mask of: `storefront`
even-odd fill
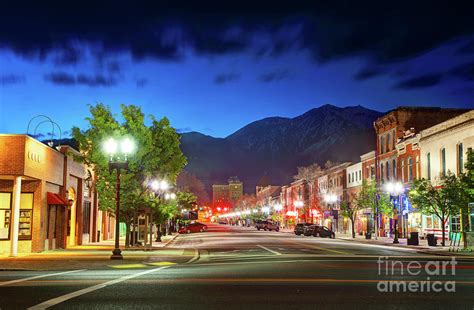
[[[26,135],[0,134],[0,254],[8,254],[14,257],[19,253],[41,252],[41,251],[78,245],[96,240],[95,231],[101,226],[97,225],[98,213],[96,196],[90,189],[91,172],[83,165],[75,161],[70,154],[76,151],[68,146],[52,148]]]

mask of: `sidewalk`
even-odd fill
[[[398,238],[399,244],[393,244],[393,238],[385,237],[379,237],[375,240],[373,236],[372,239],[366,239],[365,236],[356,235],[356,238],[352,238],[352,234],[336,234],[336,239],[361,243],[372,244],[402,248],[416,249],[419,253],[428,254],[450,256],[470,256],[474,257],[474,252],[454,251],[450,251],[449,241],[446,241],[446,246],[442,247],[439,240],[437,246],[429,246],[426,239],[419,239],[419,246],[411,245],[407,245],[407,238]]]
[[[169,243],[176,238],[179,234],[175,234],[171,236],[162,236],[162,242],[153,242],[153,249],[145,249],[144,246],[124,249],[124,239],[120,239],[123,260],[111,260],[110,257],[115,244],[114,240],[108,240],[90,244],[61,249],[46,251],[39,253],[19,253],[18,257],[10,257],[7,255],[0,255],[0,271],[9,270],[60,270],[83,269],[120,268],[145,268],[149,265],[154,266],[165,264],[183,263],[193,257],[194,252],[186,249],[181,249],[165,248]]]

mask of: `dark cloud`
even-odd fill
[[[361,81],[369,79],[377,76],[383,74],[383,72],[381,69],[371,68],[366,68],[362,69],[354,75],[354,79],[358,81]]]
[[[75,85],[76,83],[76,79],[74,75],[63,72],[54,72],[44,76],[45,80],[57,85]]]
[[[214,83],[217,84],[222,84],[230,82],[237,81],[239,78],[240,80],[240,74],[234,73],[222,73],[224,74],[219,74],[214,77]]]
[[[450,73],[455,76],[462,79],[469,81],[474,81],[474,62],[470,62],[458,66],[451,70]]]
[[[139,78],[141,79],[137,79],[136,82],[137,87],[145,87],[148,83],[148,79],[144,78]]]
[[[428,74],[414,78],[404,80],[398,83],[393,87],[396,89],[415,89],[431,87],[436,85],[440,83],[442,78],[442,74]]]
[[[21,75],[12,74],[8,74],[6,75],[1,75],[0,78],[0,85],[4,86],[16,84],[25,83],[26,81],[25,77]]]
[[[109,63],[108,62],[107,68],[108,72],[110,72],[112,74],[116,74],[120,72],[121,70],[121,66],[119,62],[117,61],[113,61]]]
[[[275,70],[277,71],[270,72],[263,74],[259,77],[260,81],[267,83],[277,81],[288,78],[289,76],[290,75],[288,70]]]
[[[111,77],[106,77],[100,74],[92,75],[81,74],[75,75],[63,72],[54,72],[44,76],[45,80],[57,85],[63,85],[67,86],[78,85],[83,85],[91,87],[108,87],[113,86],[117,84],[117,80]]]
[[[214,2],[178,6],[170,2],[152,1],[137,5],[127,2],[108,1],[74,4],[59,2],[47,6],[40,2],[31,2],[26,5],[20,1],[1,3],[0,36],[0,46],[11,48],[19,54],[27,56],[35,55],[41,59],[56,49],[67,50],[72,42],[86,42],[100,47],[104,53],[130,52],[135,59],[150,57],[173,61],[183,59],[183,49],[189,47],[199,54],[227,54],[255,48],[255,52],[264,55],[278,55],[294,48],[308,49],[316,60],[326,61],[356,54],[370,54],[380,62],[388,62],[408,58],[429,50],[449,40],[474,32],[474,5],[468,1],[449,2],[422,0],[396,4],[385,1],[339,1],[257,2],[233,4]],[[271,41],[257,48],[251,38],[258,33],[268,33]],[[69,50],[59,59],[58,63],[72,63],[81,57]],[[299,30],[285,35],[281,30],[292,26]],[[235,28],[240,30],[228,33]]]
[[[57,55],[53,58],[53,62],[57,65],[74,65],[78,63],[83,57],[80,50],[79,49],[68,46],[67,46],[63,48],[60,48],[58,52],[59,54]]]

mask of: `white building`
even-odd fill
[[[450,172],[457,174],[464,172],[464,167],[467,157],[466,153],[474,148],[474,110],[470,111],[426,129],[420,132],[421,162],[421,177],[430,180],[436,185],[439,181],[440,177]],[[423,221],[424,233],[434,232],[437,235],[441,235],[441,225],[436,217],[423,216]],[[453,217],[445,228],[445,232],[452,231],[459,231],[459,217]],[[470,214],[471,226],[474,221],[474,214]]]
[[[358,162],[360,163],[357,163],[347,167],[346,174],[347,172],[346,181],[347,182],[346,187],[348,189],[354,187],[361,186],[362,184],[362,162]]]

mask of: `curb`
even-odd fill
[[[165,243],[163,245],[161,248],[164,248],[165,247],[173,241],[179,236],[179,233],[178,233],[175,235],[169,240]]]

